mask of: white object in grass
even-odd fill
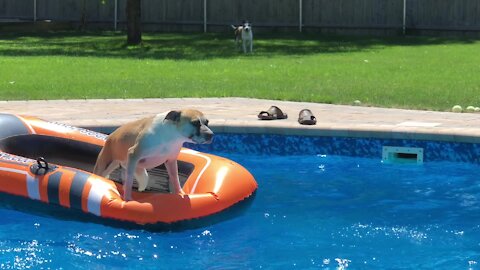
[[[355,100],[353,103],[354,106],[360,106],[361,105],[361,101],[359,100]]]
[[[466,108],[466,112],[473,113],[475,111],[475,107],[473,106],[469,106]]]
[[[463,110],[461,106],[460,105],[456,105],[452,107],[452,112],[459,113],[461,113]]]

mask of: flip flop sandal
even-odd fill
[[[300,111],[299,115],[298,122],[303,125],[314,125],[316,124],[316,120],[315,116],[313,116],[312,112],[308,109],[304,109]]]
[[[258,118],[261,120],[270,120],[283,119],[287,119],[288,117],[288,115],[283,113],[277,106],[272,106],[267,110],[269,111],[262,111],[258,114]]]

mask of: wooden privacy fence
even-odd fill
[[[212,31],[247,19],[257,27],[284,27],[301,31],[306,28],[347,29],[366,29],[423,30],[480,31],[480,0],[142,0],[142,23],[152,30],[160,30],[167,26],[180,26],[180,29]],[[116,29],[125,22],[125,10],[126,0],[0,0],[0,21],[23,20],[43,20],[79,22],[84,14],[89,24],[98,24]]]

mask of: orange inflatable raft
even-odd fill
[[[0,192],[21,196],[51,204],[57,204],[64,207],[78,209],[100,217],[142,224],[166,224],[210,216],[227,209],[251,196],[257,188],[257,183],[251,174],[239,164],[224,158],[184,148],[180,152],[178,159],[179,175],[182,186],[187,195],[183,196],[169,193],[167,174],[163,165],[150,171],[149,184],[145,192],[138,192],[134,182],[133,201],[125,201],[121,198],[123,190],[118,170],[107,179],[91,173],[98,154],[107,136],[93,131],[52,122],[44,121],[35,117],[0,114]]]

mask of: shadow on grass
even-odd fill
[[[232,35],[225,33],[144,33],[142,46],[125,46],[125,34],[110,32],[51,32],[36,34],[22,34],[6,33],[0,39],[0,55],[7,56],[78,56],[153,59],[200,60],[218,58],[235,58],[243,55],[239,48],[235,46]],[[380,50],[385,47],[399,45],[406,46],[429,45],[464,44],[473,43],[477,40],[462,38],[412,37],[387,37],[381,38],[361,37],[328,36],[309,34],[256,34],[254,42],[254,57],[269,57],[287,55],[303,55],[333,53],[344,53],[371,50]]]

